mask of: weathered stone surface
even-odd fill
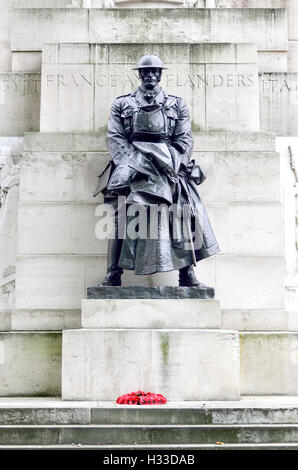
[[[248,395],[253,392],[256,395],[264,395],[277,394],[294,395],[297,393],[298,379],[297,375],[298,359],[298,337],[297,332],[244,332],[240,334],[241,354],[241,394]]]
[[[143,287],[139,286],[123,287],[99,287],[96,286],[87,288],[87,298],[90,299],[214,299],[214,289],[206,286],[198,287],[179,287],[163,286]]]
[[[221,308],[226,309],[284,309],[284,285],[285,263],[283,256],[249,256],[224,255],[216,257],[216,297],[220,300]]]
[[[41,65],[42,57],[41,52],[12,52],[11,62],[12,72],[36,72],[41,73]]]
[[[197,425],[266,424],[298,424],[298,403],[297,396],[242,396],[240,400],[218,401],[201,401],[167,402],[165,406],[155,405],[148,406],[118,405],[112,401],[69,401],[65,401],[60,398],[46,397],[42,398],[30,397],[0,397],[0,425],[45,425],[66,424],[133,425],[174,425],[178,423],[182,425]]]
[[[154,288],[149,288],[131,287],[131,291],[136,290],[136,296],[129,298],[103,298],[92,300],[90,298],[82,300],[82,327],[85,328],[151,328],[164,328],[168,329],[187,328],[220,328],[220,313],[219,302],[215,300],[204,300],[200,297],[194,298],[163,298],[152,298],[140,298],[139,292],[145,290],[152,291]],[[166,290],[178,291],[178,288],[171,288],[167,287]],[[156,287],[155,291],[162,291],[165,289]],[[129,289],[125,287],[121,289],[128,291]]]
[[[46,152],[28,153],[23,154],[21,170],[20,185],[20,200],[24,202],[89,202],[93,204],[101,202],[103,197],[93,198],[93,193],[97,183],[97,176],[105,167],[109,159],[108,153],[98,152],[90,152],[86,153],[69,151],[52,153],[45,151]]]
[[[272,132],[279,136],[292,135],[297,135],[298,107],[298,73],[292,73],[280,74],[273,73],[269,74],[265,73],[260,75],[260,106],[261,128],[262,132]]]
[[[288,73],[298,73],[298,40],[291,40],[293,41],[289,41],[288,60],[288,70],[287,68]]]
[[[97,202],[92,204],[60,202],[61,203],[20,203],[18,207],[18,254],[74,254],[95,255],[106,254],[107,248],[107,238],[101,239],[96,237],[95,229],[98,218],[96,215]]]
[[[32,310],[53,309],[78,309],[85,292],[84,284],[85,270],[85,258],[82,256],[34,256],[30,257],[20,257],[17,263],[16,276],[18,280],[16,288],[16,309],[28,309]]]
[[[151,43],[154,36],[156,42],[172,43],[191,42],[232,42],[236,43],[251,42],[257,43],[259,50],[286,50],[287,44],[287,34],[286,11],[282,9],[228,9],[224,10],[216,9],[165,9],[161,10],[105,9],[93,9],[89,11],[85,9],[60,9],[52,10],[44,9],[30,9],[16,10],[13,14],[12,49],[16,51],[42,51],[42,44],[54,42],[105,42],[118,43],[133,42]]]
[[[218,399],[237,399],[239,395],[239,351],[238,334],[230,331],[220,330],[168,330],[120,329],[116,330],[85,329],[63,331],[62,398],[69,400],[77,399],[104,400],[116,399],[120,395],[132,389],[157,390],[171,400]]]
[[[137,58],[148,52],[148,46],[143,44],[102,44],[51,44],[44,47],[43,54],[42,95],[41,106],[41,132],[102,131],[106,129],[112,101],[118,96],[132,91],[140,85],[136,73],[131,70]],[[155,44],[150,48],[167,63],[169,70],[164,71],[161,85],[170,93],[183,97],[190,108],[192,119],[192,130],[225,131],[227,130],[252,131],[259,131],[259,110],[258,84],[255,46],[246,44]],[[250,113],[245,112],[249,103]]]
[[[20,201],[25,202],[61,202],[102,203],[102,197],[93,198],[93,192],[97,182],[97,176],[105,167],[109,159],[107,152],[52,152],[44,151],[42,152],[27,152],[23,155],[20,182]],[[274,152],[249,151],[237,152],[214,152],[207,150],[193,153],[193,155],[207,175],[207,180],[198,188],[204,202],[241,202],[256,201],[260,203],[280,201],[280,172],[279,155]],[[201,147],[205,147],[202,137]],[[222,147],[215,142],[214,146]],[[208,148],[213,149],[210,143]]]
[[[6,333],[0,332],[0,371],[1,375],[0,392],[0,396],[58,396],[60,392],[61,364],[61,333],[55,333],[41,332],[37,333],[27,332],[14,332]]]
[[[216,234],[221,251],[224,254],[230,253],[247,254],[282,254],[283,250],[283,232],[282,228],[283,220],[282,207],[281,203],[267,202],[262,202],[256,203],[243,201],[238,203],[233,202],[227,203],[208,203],[207,208],[208,212],[213,229]],[[205,192],[200,193],[205,196]]]
[[[260,330],[262,331],[266,330],[271,331],[290,330],[290,314],[285,310],[270,309],[258,310],[248,310],[222,310],[221,315],[222,323],[222,328],[229,329],[235,329],[241,331],[256,331]]]
[[[40,74],[32,73],[0,73],[0,98],[1,104],[0,131],[0,135],[5,136],[21,136],[26,132],[39,131],[40,105]]]
[[[39,330],[48,331],[60,331],[65,329],[80,328],[81,326],[81,313],[80,309],[74,310],[65,309],[63,310],[53,310],[49,309],[43,310],[36,310],[28,309],[26,310],[14,309],[11,314],[10,324],[13,331],[41,331]]]
[[[25,133],[24,144],[24,151],[40,152],[44,151],[51,152],[107,152],[106,141],[106,133],[79,132],[73,133],[33,133]],[[268,152],[275,153],[275,137],[273,133],[247,132],[199,132],[193,131],[194,145],[194,151],[233,151]],[[15,139],[21,142],[23,139]],[[2,139],[0,136],[0,143]]]

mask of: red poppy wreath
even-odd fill
[[[164,404],[168,401],[167,400],[164,396],[160,394],[146,393],[142,391],[137,391],[139,392],[133,392],[126,394],[123,395],[117,398],[116,402],[117,404],[132,405],[149,405]]]

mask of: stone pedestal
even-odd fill
[[[76,330],[64,330],[63,335],[62,370],[62,398],[66,400],[116,400],[119,395],[140,389],[163,394],[170,400],[225,400],[238,399],[240,391],[239,352],[239,333],[228,330],[220,330],[220,314],[218,301],[197,299],[167,299],[88,299],[82,301],[82,324],[87,328]]]

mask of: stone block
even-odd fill
[[[66,254],[105,255],[107,251],[107,238],[98,239],[95,232],[98,219],[96,212],[98,201],[94,204],[78,203],[45,203],[19,203],[18,208],[18,254],[27,255],[54,254]],[[237,204],[213,203],[207,205],[208,213],[222,253],[255,254],[282,254],[282,207],[278,204],[272,203],[252,204]]]
[[[11,72],[12,68],[12,63],[11,65],[12,60],[11,55],[10,46],[9,42],[0,42],[0,73],[7,72]]]
[[[221,255],[216,257],[216,297],[220,300],[221,308],[226,310],[237,309],[284,309],[284,276],[285,272],[284,259],[282,256],[246,256]]]
[[[4,147],[8,147],[10,150],[11,154],[14,159],[16,164],[19,160],[20,154],[22,152],[23,148],[24,138],[22,137],[0,137],[0,149]]]
[[[288,59],[289,55],[287,51],[272,51],[274,52],[264,51],[266,52],[258,51],[258,69],[259,73],[265,72],[269,73],[273,72],[275,73],[279,73],[283,72],[284,73],[288,72]]]
[[[298,40],[294,41],[289,41],[288,58],[288,73],[298,73]]]
[[[50,66],[50,72],[47,66],[43,67],[42,83],[41,118],[40,122],[41,132],[51,132],[90,131],[94,131],[94,110],[96,99],[94,101],[94,67],[91,65],[81,65],[74,64],[70,65]],[[54,120],[53,109],[56,108],[56,117]]]
[[[289,37],[290,41],[292,39],[297,40],[298,38],[298,32],[297,28],[298,18],[298,6],[296,1],[294,0],[288,0],[288,27]]]
[[[2,277],[15,266],[16,252],[16,242],[17,220],[17,203],[19,195],[18,186],[14,186],[9,189],[2,208],[1,207],[0,218],[1,219],[0,226],[0,283]]]
[[[283,225],[282,206],[280,203],[259,203],[248,202],[244,203],[215,203],[207,205],[208,213],[222,253],[255,254],[283,254],[283,236],[282,229]]]
[[[250,132],[199,132],[193,131],[194,145],[194,151],[206,152],[223,151],[230,152],[234,151],[239,152],[247,151],[254,152],[274,152],[276,148],[275,145],[275,135],[270,133]],[[107,152],[105,133],[78,132],[76,133],[26,133],[24,141],[24,151],[40,152],[44,151],[51,152],[68,152],[72,151],[77,152]],[[0,137],[0,144],[3,138]]]
[[[272,132],[279,136],[284,136],[288,135],[297,136],[298,105],[298,73],[277,74],[273,73],[269,74],[265,73],[260,75],[260,104],[261,130],[264,132]]]
[[[13,52],[11,60],[12,62],[12,72],[16,73],[19,72],[34,72],[41,73],[41,52]]]
[[[208,193],[208,200],[221,202],[234,201],[278,201],[280,198],[280,178],[279,157],[278,153],[268,152],[219,152],[214,155],[214,175],[215,181],[207,181],[198,189],[200,190],[209,184]],[[202,159],[202,167],[204,168],[204,159]]]
[[[221,315],[221,327],[225,329],[233,329],[241,331],[276,330],[289,330],[290,313],[284,310],[265,310],[222,310]]]
[[[62,397],[66,400],[113,400],[128,390],[141,389],[164,394],[169,400],[239,399],[239,342],[237,333],[224,330],[179,330],[113,329],[85,329],[83,330],[67,330],[63,332]]]
[[[298,337],[297,332],[244,332],[240,334],[241,354],[241,394],[246,395],[295,395],[297,390],[298,382],[297,370],[298,360]]]
[[[71,5],[72,1],[73,0],[10,0],[10,3],[11,7],[16,8],[37,8],[37,9],[41,8],[45,8],[49,9],[54,8],[66,8]],[[79,2],[82,0],[78,0]]]
[[[79,309],[81,301],[85,294],[84,277],[85,279],[85,259],[81,256],[56,256],[22,256],[18,257],[16,272],[17,283],[16,284],[16,309],[24,310],[61,309]]]
[[[227,131],[231,130],[248,131],[258,131],[260,127],[259,119],[258,106],[259,92],[256,83],[256,64],[247,64],[241,68],[241,66],[216,64],[206,64],[206,77],[213,77],[212,86],[208,85],[206,88],[205,107],[205,126],[198,121],[199,126],[198,130],[215,131]],[[249,114],[247,111],[248,105],[250,109]]]
[[[220,328],[220,311],[218,301],[214,300],[188,299],[137,299],[86,299],[82,301],[82,328],[107,328],[111,329],[132,328],[166,329],[197,328]]]
[[[98,239],[95,234],[95,230],[97,219],[95,215],[95,211],[98,203],[92,204],[76,203],[78,204],[66,203],[49,203],[20,203],[18,207],[18,254],[106,254],[107,250],[107,239]]]
[[[61,333],[55,333],[41,332],[37,333],[27,332],[14,332],[4,333],[0,332],[0,371],[1,375],[0,392],[0,396],[59,396],[61,389]]]
[[[40,74],[32,73],[0,73],[0,94],[2,91],[1,101],[0,135],[9,136],[21,136],[26,132],[39,131],[40,105]]]
[[[43,44],[51,41],[55,42],[62,38],[66,42],[78,41],[79,42],[88,42],[88,10],[84,9],[59,9],[41,8],[37,9],[32,8],[30,9],[17,9],[12,12],[12,51],[42,51]]]
[[[105,167],[109,159],[107,153],[97,152],[84,153],[80,152],[72,152],[71,150],[63,152],[43,152],[23,153],[20,181],[20,200],[23,202],[56,202],[60,201],[67,202],[90,202],[95,203],[102,202],[102,197],[93,198],[93,193],[97,183],[97,176]]]
[[[131,42],[151,44],[153,37],[155,42],[164,43],[219,43],[223,42],[242,43],[256,43],[259,51],[267,51],[271,57],[271,51],[287,51],[287,22],[285,9],[188,9],[122,9],[94,9],[88,10],[80,8],[64,9],[42,9],[31,9],[15,10],[13,14],[12,49],[16,51],[41,51],[43,44],[48,43],[74,42],[99,43],[127,43]]]
[[[44,46],[43,63],[41,112],[41,132],[105,131],[112,101],[118,96],[128,93],[137,88],[139,82],[136,73],[131,70],[137,58],[148,52],[148,46],[139,44],[64,44],[56,45],[52,44]],[[153,52],[162,57],[170,68],[163,73],[162,85],[170,93],[183,97],[191,110],[193,130],[210,130],[214,131],[233,130],[246,130],[255,131],[259,130],[259,98],[255,46],[246,44],[153,44]],[[250,113],[246,112],[249,103]]]
[[[204,0],[206,8],[255,8],[253,9],[262,8],[286,8],[289,0]]]
[[[81,313],[80,309],[74,310],[65,309],[63,310],[54,310],[49,308],[44,310],[34,310],[28,309],[20,310],[14,310],[11,314],[10,324],[13,331],[37,331],[41,330],[46,331],[60,331],[66,329],[81,328]]]

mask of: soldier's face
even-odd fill
[[[147,89],[152,89],[160,82],[162,73],[162,69],[156,68],[143,68],[145,69],[140,69],[139,74],[143,86]]]

